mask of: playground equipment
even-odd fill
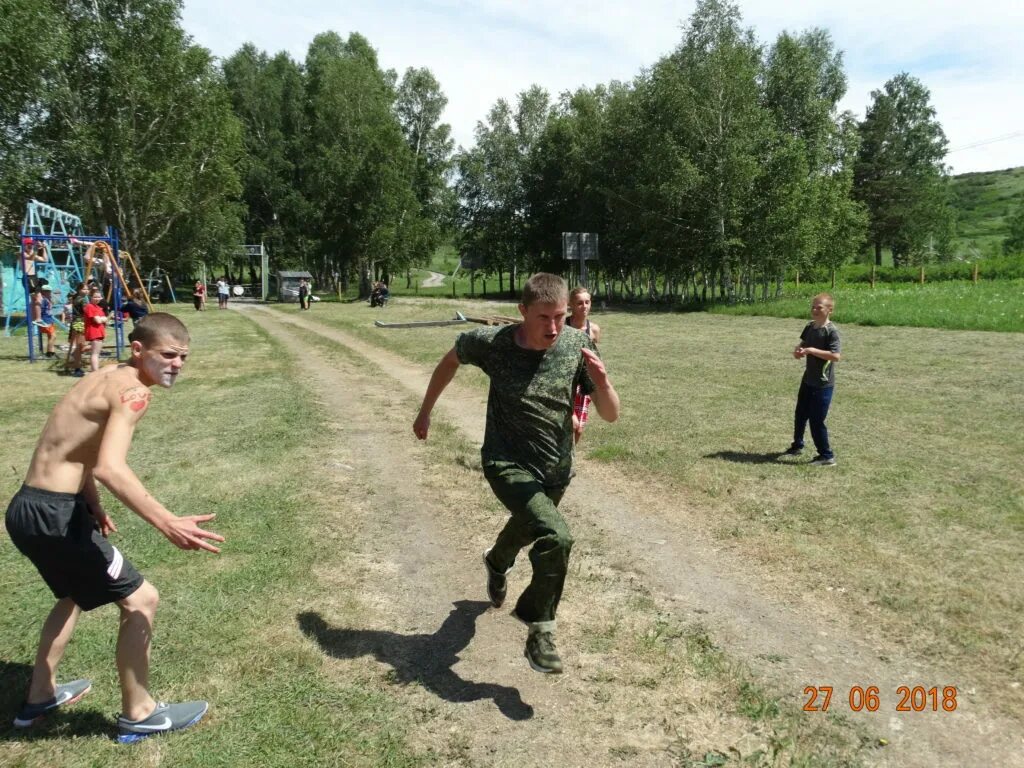
[[[29,361],[35,363],[37,338],[40,352],[42,348],[41,335],[33,321],[33,293],[42,279],[64,298],[70,297],[75,285],[92,277],[95,268],[97,284],[107,287],[107,297],[114,320],[116,356],[120,359],[124,345],[124,327],[121,309],[128,286],[123,269],[126,262],[130,265],[141,288],[142,283],[135,265],[127,252],[119,250],[117,230],[108,226],[106,236],[86,235],[80,217],[32,199],[27,204],[21,233],[20,252],[10,276],[4,280],[5,337],[22,325],[27,328]],[[21,309],[25,318],[11,327],[11,318]]]
[[[147,295],[147,301],[149,301],[148,297],[153,293],[154,282],[157,289],[162,291],[165,283],[172,303],[176,303],[176,298],[170,276],[167,272],[157,266],[149,272],[144,289]]]

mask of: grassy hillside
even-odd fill
[[[972,248],[985,257],[1001,253],[1002,241],[1008,234],[1008,221],[1013,212],[1024,198],[1024,166],[1000,171],[964,174],[953,177],[954,202],[958,216],[956,249],[966,256],[974,255]]]

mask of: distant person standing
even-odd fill
[[[55,343],[55,327],[56,321],[53,315],[53,308],[52,291],[49,285],[43,285],[40,290],[41,297],[40,302],[40,319],[35,323],[39,328],[40,333],[47,337],[45,357],[52,359],[55,355],[54,347]]]
[[[226,277],[223,277],[217,282],[218,304],[219,309],[226,309],[228,303],[230,292],[230,287]]]
[[[592,298],[587,288],[578,286],[570,292],[569,302],[570,316],[567,322],[569,326],[582,331],[596,344],[600,340],[601,330],[597,323],[590,321],[590,313],[592,305]],[[577,445],[582,437],[583,431],[588,419],[589,406],[592,398],[577,387],[574,398],[574,412],[573,419],[574,441]]]
[[[71,371],[71,375],[75,377],[81,377],[85,375],[81,367],[81,360],[85,343],[85,308],[89,303],[89,296],[90,292],[87,283],[81,281],[77,286],[74,293],[70,298],[66,313],[70,307],[69,322],[69,342],[67,358],[65,364]]]
[[[310,288],[308,282],[305,278],[300,279],[298,291],[300,306],[300,310],[308,310],[310,307]]]
[[[30,314],[32,322],[37,325],[40,318],[41,287],[48,282],[37,276],[37,263],[45,263],[49,261],[49,257],[47,248],[44,242],[34,243],[31,239],[27,239],[23,242],[22,265],[23,273],[29,289],[31,308]]]
[[[795,411],[794,437],[791,446],[785,451],[785,455],[796,456],[802,453],[804,446],[804,435],[808,422],[817,453],[810,463],[817,466],[831,466],[836,464],[825,422],[832,400],[835,382],[835,364],[839,362],[841,345],[839,331],[830,319],[834,306],[833,297],[826,292],[813,297],[811,304],[812,321],[806,325],[801,334],[800,341],[793,351],[794,358],[807,360],[805,370],[798,393]]]
[[[90,371],[99,371],[99,362],[105,334],[107,319],[106,312],[101,305],[102,293],[97,289],[90,294],[90,303],[85,306],[83,312],[85,324],[84,336],[85,340],[90,346]]]
[[[200,279],[195,282],[193,293],[194,307],[196,311],[202,311],[205,309],[206,291],[206,286]]]

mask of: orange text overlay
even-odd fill
[[[881,710],[901,712],[954,712],[958,707],[957,688],[952,686],[897,686],[894,695],[883,695],[878,686],[853,686],[846,690],[837,690],[830,686],[808,686],[803,689],[804,699],[803,710],[809,712],[826,712],[839,701],[844,700],[849,709],[856,712],[865,711],[873,712]]]

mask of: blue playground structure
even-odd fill
[[[124,345],[124,325],[121,310],[127,288],[116,229],[108,227],[106,236],[85,235],[81,218],[33,199],[28,202],[22,227],[19,252],[12,266],[3,265],[3,303],[5,316],[4,335],[8,336],[23,325],[27,328],[29,361],[36,362],[36,345],[42,353],[42,335],[32,321],[32,282],[44,278],[53,292],[55,307],[69,298],[77,284],[95,276],[98,285],[104,285],[104,266],[108,272],[109,291],[107,296],[114,321],[116,356],[120,359]],[[86,258],[91,245],[93,253],[102,252],[101,257],[93,259]],[[14,315],[23,315],[23,319],[10,326]]]

